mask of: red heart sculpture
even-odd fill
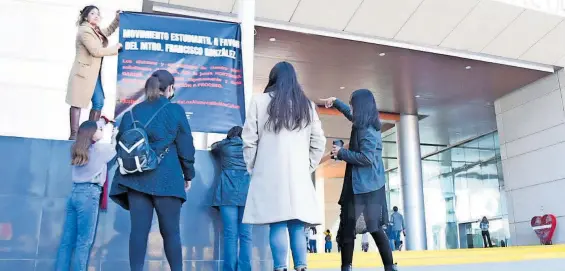
[[[554,234],[556,227],[557,221],[555,216],[551,214],[547,214],[543,216],[537,216],[532,218],[531,223],[532,228],[539,238],[542,244],[546,245],[550,245],[552,242],[552,238]]]

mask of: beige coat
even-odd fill
[[[68,80],[66,102],[70,105],[75,107],[86,108],[89,106],[100,71],[103,56],[117,55],[118,51],[117,46],[106,47],[103,43],[102,39],[96,34],[94,29],[87,23],[84,23],[79,26],[76,38],[76,52],[75,59]],[[119,19],[117,16],[107,29],[101,29],[102,34],[108,37],[116,30],[119,24]]]
[[[267,108],[272,98],[268,94],[261,94],[255,96],[250,106],[242,135],[244,143],[244,156],[248,169],[251,174],[251,180],[243,219],[243,223],[254,224],[265,224],[296,219],[314,225],[321,224],[322,219],[311,175],[317,167],[324,153],[326,139],[321,126],[321,122],[315,110],[312,110],[312,123],[303,129],[290,131],[284,129],[277,134],[264,128],[268,118]]]

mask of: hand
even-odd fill
[[[123,45],[120,43],[118,43],[115,45],[117,49],[118,50],[122,49]]]
[[[334,107],[333,106],[333,105],[337,98],[333,97],[330,97],[325,99],[321,99],[319,100],[325,103],[325,107],[328,108]]]
[[[112,145],[116,145],[117,141],[117,138],[118,130],[115,126],[112,131],[111,139],[111,143]]]
[[[187,181],[185,179],[185,191],[188,192],[190,190],[191,186],[191,180]]]
[[[337,157],[338,154],[341,149],[341,147],[334,145],[333,145],[331,153],[332,158],[333,157]]]

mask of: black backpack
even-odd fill
[[[168,103],[158,109],[144,125],[134,119],[133,113],[133,109],[129,112],[132,122],[132,128],[123,132],[118,142],[119,147],[117,150],[117,159],[119,167],[119,171],[122,175],[126,175],[136,173],[140,173],[156,169],[166,153],[168,153],[169,148],[166,148],[164,152],[158,155],[156,153],[151,147],[147,133],[146,128],[157,115]],[[137,123],[141,124],[138,127]]]

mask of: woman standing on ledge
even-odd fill
[[[75,58],[71,72],[68,81],[66,101],[70,106],[70,140],[76,139],[80,118],[81,108],[87,108],[90,102],[92,102],[92,107],[90,113],[89,120],[97,121],[100,117],[104,102],[104,93],[101,80],[101,67],[103,56],[118,55],[118,50],[123,47],[119,43],[112,46],[108,47],[108,37],[117,29],[119,22],[119,11],[113,21],[107,28],[101,29],[99,25],[101,17],[99,10],[96,6],[90,5],[82,9],[77,23],[79,26],[75,41],[76,53]]]

